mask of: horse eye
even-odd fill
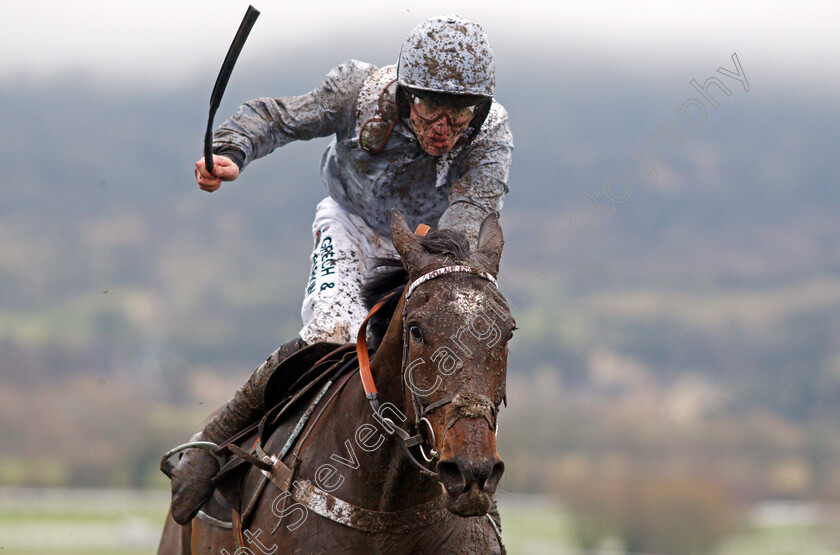
[[[418,325],[416,324],[411,324],[409,327],[409,331],[413,339],[417,341],[422,341],[422,334]]]
[[[509,341],[513,338],[514,334],[514,331],[519,328],[513,327],[515,328],[512,328],[508,336],[507,340]]]

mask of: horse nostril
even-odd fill
[[[492,495],[495,491],[504,472],[505,466],[501,460],[497,460],[493,465],[489,476],[484,484],[484,488],[486,492]]]
[[[478,463],[468,466],[466,469],[462,468],[462,472],[469,482],[474,482],[482,490],[488,491],[488,493],[494,492],[504,470],[504,465],[499,459],[485,459]]]
[[[459,464],[453,460],[443,460],[437,463],[436,470],[442,483],[450,495],[458,495],[465,491],[467,487],[467,483],[461,471]]]

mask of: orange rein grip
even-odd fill
[[[359,371],[364,390],[367,395],[377,394],[377,392],[371,370],[369,356],[366,341],[366,336],[367,324],[369,320],[381,307],[390,295],[379,301],[370,311],[361,324],[357,336],[356,347],[359,364]]]

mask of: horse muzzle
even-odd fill
[[[448,510],[460,516],[481,516],[486,514],[490,508],[493,496],[504,471],[504,463],[498,458],[491,458],[469,459],[465,457],[457,456],[452,458],[438,462],[436,469],[445,493],[446,506]]]
[[[481,516],[487,513],[492,503],[494,494],[504,471],[504,464],[500,459],[496,450],[495,424],[497,409],[490,399],[482,395],[467,392],[456,394],[448,408],[438,450],[442,456],[436,466],[436,472],[444,490],[446,507],[452,512],[460,516]],[[441,406],[450,400],[444,399],[436,403]],[[431,438],[434,445],[434,433]]]

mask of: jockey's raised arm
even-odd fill
[[[332,198],[351,213],[357,214],[380,235],[387,236],[391,207],[397,207],[412,225],[423,223],[462,230],[474,245],[479,223],[491,211],[501,211],[506,188],[513,144],[506,111],[500,104],[492,102],[480,128],[465,126],[446,151],[437,155],[428,154],[435,144],[423,145],[425,135],[435,136],[436,129],[423,129],[409,118],[399,119],[398,92],[386,88],[397,76],[397,66],[387,66],[379,70],[369,64],[352,59],[334,68],[316,89],[304,95],[280,98],[259,98],[245,104],[215,132],[214,153],[231,158],[241,170],[251,162],[293,141],[335,135],[323,158],[322,177]],[[390,111],[395,120],[382,151],[372,155],[360,146],[360,137],[368,121],[379,118],[387,120]],[[445,211],[448,216],[438,224]]]
[[[242,169],[252,161],[267,155],[276,149],[296,140],[306,140],[333,135],[344,136],[352,130],[352,112],[361,88],[365,81],[377,68],[373,65],[355,60],[349,60],[332,69],[321,84],[311,92],[298,96],[275,98],[257,98],[242,105],[214,134],[213,153],[230,157]]]

